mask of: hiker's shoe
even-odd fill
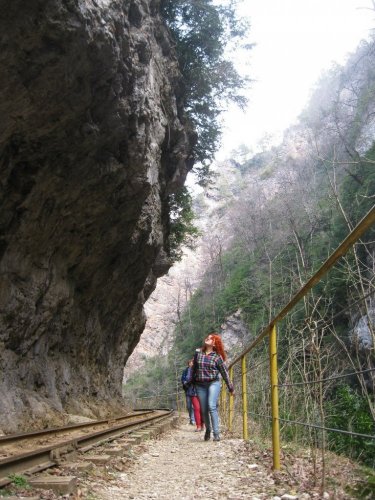
[[[197,427],[195,430],[195,432],[200,432],[202,430],[201,427]]]
[[[205,442],[206,441],[210,440],[210,430],[206,430],[204,437]]]
[[[220,436],[218,435],[214,435],[213,440],[214,441],[220,441]]]

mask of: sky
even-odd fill
[[[238,70],[249,75],[253,81],[247,95],[250,102],[245,113],[233,107],[223,116],[224,133],[221,148],[215,157],[219,161],[225,159],[233,149],[244,143],[256,152],[260,142],[268,135],[273,136],[273,143],[279,143],[284,130],[295,121],[307,103],[311,90],[324,70],[329,69],[333,62],[344,64],[348,54],[356,49],[361,39],[366,39],[375,25],[375,12],[373,8],[372,0],[243,0],[240,9],[241,14],[250,18],[251,29],[249,41],[256,44],[248,53],[239,55]]]

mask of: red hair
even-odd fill
[[[210,336],[213,338],[214,342],[213,350],[219,355],[222,357],[223,361],[226,361],[227,356],[224,350],[224,346],[222,341],[221,336],[216,333],[210,333],[206,336]],[[203,344],[202,351],[205,352],[206,348],[205,344]]]

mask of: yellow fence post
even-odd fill
[[[234,406],[234,397],[232,393],[230,393],[229,398],[229,418],[228,429],[230,432],[233,430],[233,426]],[[229,370],[229,377],[232,382],[234,382],[233,379],[233,368],[232,366]]]
[[[272,324],[269,339],[270,374],[271,388],[271,397],[272,419],[272,431],[273,453],[273,467],[276,471],[280,469],[280,446],[279,423],[279,412],[278,389],[278,379],[277,356],[277,334],[276,325]]]
[[[243,419],[243,439],[246,440],[248,439],[248,432],[247,409],[247,397],[246,364],[246,356],[241,357],[241,363],[242,385],[242,397]]]

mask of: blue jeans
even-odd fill
[[[213,430],[214,436],[218,436],[219,434],[218,400],[221,388],[221,382],[218,380],[210,383],[206,386],[196,384],[196,388],[201,407],[205,425],[206,427],[206,431],[210,431]]]
[[[189,419],[192,424],[195,424],[194,409],[192,403],[191,396],[187,394],[186,393],[186,398],[187,410],[189,415]]]

